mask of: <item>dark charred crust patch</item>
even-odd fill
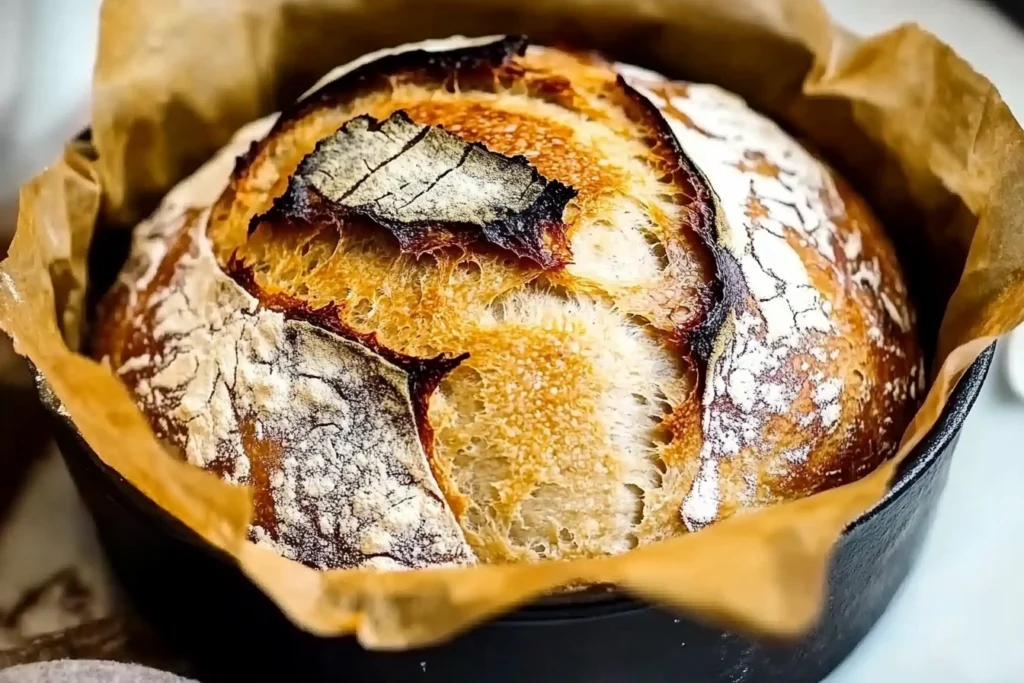
[[[406,82],[427,83],[443,83],[452,88],[463,79],[494,79],[496,71],[509,64],[515,57],[524,55],[528,44],[528,38],[520,35],[508,35],[488,43],[441,51],[418,49],[387,55],[355,69],[328,83],[291,107],[284,110],[265,140],[270,140],[279,132],[288,128],[314,111],[353,99],[371,91],[391,88],[396,77]]]
[[[333,333],[349,341],[359,343],[388,362],[403,370],[409,378],[409,390],[420,440],[429,460],[433,455],[433,430],[429,422],[427,414],[430,397],[444,377],[470,356],[467,352],[457,356],[440,355],[430,358],[420,358],[403,354],[387,347],[380,343],[375,333],[362,333],[343,323],[338,306],[333,302],[318,308],[311,307],[308,303],[282,292],[267,292],[257,283],[253,269],[232,256],[225,272],[249,294],[258,300],[263,307],[283,314],[286,319],[301,321]]]
[[[527,37],[520,35],[508,35],[488,43],[441,51],[434,51],[419,49],[383,56],[332,81],[298,103],[297,111],[284,112],[278,125],[286,125],[288,121],[301,118],[311,109],[316,109],[335,102],[340,98],[349,99],[356,93],[366,92],[387,84],[396,75],[404,75],[416,82],[439,82],[454,83],[463,77],[489,76],[497,69],[507,64],[515,57],[524,55],[529,43]]]
[[[706,318],[691,331],[689,338],[691,347],[698,357],[705,361],[709,359],[713,350],[714,343],[725,320],[727,312],[742,306],[749,296],[748,289],[738,262],[732,254],[725,249],[712,247],[717,269],[717,276],[716,280],[719,284],[719,297],[714,304],[709,307]]]
[[[529,41],[521,35],[508,35],[491,42],[442,51],[418,49],[383,56],[353,70],[328,83],[289,107],[284,108],[267,135],[252,144],[249,150],[238,158],[228,186],[216,204],[215,215],[230,210],[231,200],[241,180],[247,176],[253,163],[280,135],[316,111],[355,99],[374,90],[390,90],[397,79],[405,82],[428,83],[440,83],[452,88],[461,80],[494,81],[499,70],[512,64],[513,58],[524,55]]]
[[[480,143],[469,143],[439,127],[414,123],[404,111],[396,111],[383,123],[365,115],[349,120],[333,135],[321,140],[290,178],[287,190],[266,214],[254,218],[250,225],[250,233],[262,222],[278,223],[290,220],[333,224],[340,229],[348,219],[362,219],[386,228],[398,241],[403,253],[419,254],[448,246],[469,247],[478,242],[491,243],[548,270],[566,265],[571,255],[562,216],[566,206],[578,193],[561,182],[547,180],[522,156],[509,157],[490,151]]]

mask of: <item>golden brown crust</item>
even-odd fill
[[[432,427],[427,416],[429,401],[441,380],[469,356],[465,353],[459,356],[438,355],[431,358],[419,358],[406,355],[383,346],[378,340],[375,333],[358,332],[344,323],[335,304],[331,303],[315,309],[304,301],[281,292],[268,292],[257,284],[251,267],[232,259],[225,270],[246,292],[259,301],[262,307],[282,313],[286,319],[302,321],[331,332],[345,339],[357,342],[406,372],[417,430],[428,459],[432,460],[434,438]]]
[[[417,567],[473,561],[472,554],[429,470],[430,425],[425,420],[426,403],[440,376],[458,363],[458,359],[409,359],[379,347],[371,336],[356,335],[338,326],[330,311],[317,311],[291,301],[256,300],[219,270],[205,237],[206,213],[189,212],[168,223],[174,232],[154,235],[146,225],[138,245],[153,257],[152,266],[128,285],[119,286],[129,326],[110,318],[97,334],[97,348],[132,390],[158,435],[190,461],[234,482],[254,487],[253,540],[315,567],[366,566],[385,568]],[[283,302],[286,314],[275,309]]]
[[[682,507],[689,528],[696,528],[741,510],[804,496],[859,478],[894,452],[924,382],[912,317],[893,248],[862,199],[780,130],[749,109],[738,99],[711,86],[669,84],[656,75],[633,71],[635,82],[668,114],[679,139],[716,191],[723,228],[719,266],[733,262],[736,273],[726,324],[708,371],[701,470]]]
[[[747,509],[813,493],[858,478],[893,452],[923,383],[912,317],[892,247],[862,200],[774,126],[713,86],[670,84],[656,74],[508,39],[398,52],[349,69],[282,114],[271,131],[240,158],[224,192],[200,227],[220,267],[257,307],[358,344],[407,379],[411,408],[433,480],[465,536],[453,540],[439,516],[430,537],[446,544],[430,561],[461,561],[460,541],[482,562],[593,556],[654,542]],[[163,351],[154,339],[152,295],[165,291],[188,247],[168,229],[160,268],[131,267],[105,304],[94,347],[139,394],[138,359]],[[256,421],[238,414],[239,448],[258,466],[247,481],[257,489],[257,526],[280,541],[271,470],[295,453],[259,431]],[[160,436],[181,443],[183,426],[152,406],[144,407]],[[376,205],[352,199],[370,181],[401,200]],[[462,167],[470,156],[508,172],[473,176]],[[379,160],[347,180],[348,156]],[[407,567],[421,562],[402,540],[396,562]],[[236,475],[231,458],[204,465],[230,478]],[[411,161],[425,139],[436,156]],[[301,560],[323,567],[323,547]],[[532,204],[511,188],[550,198]],[[445,154],[458,162],[423,170]]]
[[[283,113],[271,133],[240,160],[230,186],[216,205],[209,230],[222,265],[238,248],[244,261],[247,232],[274,230],[258,217],[282,197],[302,158],[346,121],[364,113],[382,120],[401,110],[418,123],[441,126],[465,140],[506,156],[523,155],[543,177],[564,183],[576,192],[563,218],[570,233],[582,223],[599,223],[612,210],[633,210],[648,214],[651,223],[649,240],[658,242],[666,264],[659,270],[657,283],[625,284],[590,279],[580,266],[586,254],[577,255],[566,277],[550,276],[551,283],[613,297],[619,306],[672,334],[687,334],[704,322],[718,295],[713,259],[704,242],[713,241],[713,220],[708,189],[681,155],[665,122],[610,67],[591,55],[573,55],[545,50],[522,55],[526,42],[511,37],[494,46],[427,61],[415,51],[388,58],[345,75]],[[613,205],[606,200],[614,191],[636,194],[636,207]],[[507,273],[511,289],[539,273]],[[444,253],[434,255],[449,268],[465,261]],[[415,259],[405,259],[401,268],[416,269]],[[637,186],[637,175],[643,173],[645,186]],[[350,295],[356,306],[362,299]]]

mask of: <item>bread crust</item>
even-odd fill
[[[892,454],[925,386],[913,315],[892,246],[862,198],[776,126],[714,86],[669,82],[657,74],[585,55],[529,46],[521,36],[408,45],[339,69],[268,127],[247,132],[200,173],[204,183],[225,188],[218,200],[188,207],[188,180],[137,233],[132,260],[102,306],[93,348],[130,387],[157,433],[195,463],[257,490],[255,539],[314,567],[415,567],[436,564],[583,557],[617,552],[699,528],[735,513],[807,495],[854,480]],[[308,405],[258,404],[240,394],[257,386],[211,382],[232,410],[217,434],[239,434],[234,446],[196,453],[195,415],[181,408],[189,389],[154,394],[153,381],[174,355],[198,354],[198,345],[182,346],[159,311],[174,294],[198,250],[209,256],[205,276],[247,313],[304,330],[288,349],[317,348],[331,363],[389,377],[388,444],[406,444],[389,455],[361,432],[300,449],[296,438],[256,430],[249,411],[260,411],[265,423],[313,413]],[[424,183],[408,197],[435,212],[370,211],[346,200],[363,175],[330,190],[306,179],[331,167],[330,144],[356,145],[344,125],[365,116],[371,133],[392,119],[408,129],[408,140],[367,171],[382,188]],[[527,210],[507,235],[480,239],[457,210],[481,178],[493,178],[492,199],[520,175],[561,203]],[[402,166],[402,155],[425,139],[509,172],[493,176]],[[337,490],[353,452],[339,453],[339,443],[361,443],[380,471],[360,470],[361,487],[387,493],[352,507],[352,492]],[[286,459],[328,462],[331,477],[291,470],[290,495],[279,485]],[[381,523],[399,491],[414,498],[416,511]],[[219,333],[225,321],[210,315],[194,322]],[[292,398],[305,378],[284,371]],[[346,382],[337,379],[333,401],[345,402]],[[212,353],[230,357],[230,342],[215,342]],[[335,432],[349,418],[332,412]],[[376,410],[353,399],[348,410]],[[186,310],[213,304],[188,300]]]
[[[715,189],[721,226],[719,263],[734,262],[740,284],[726,314],[726,332],[719,334],[707,377],[701,471],[681,507],[684,519],[691,530],[742,510],[806,496],[860,478],[894,452],[923,392],[925,377],[912,311],[893,247],[866,203],[839,177],[773,123],[751,110],[738,97],[709,85],[667,83],[659,76],[624,66],[625,71],[666,114],[680,143]]]

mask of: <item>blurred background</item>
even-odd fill
[[[1017,683],[1024,680],[1024,650],[1017,641],[1024,630],[1024,587],[1018,568],[1024,564],[1024,461],[1019,444],[1024,437],[1024,402],[1014,391],[1024,397],[1024,331],[1001,343],[994,369],[965,428],[939,515],[920,563],[877,628],[827,683],[859,683],[870,681]],[[60,461],[49,442],[30,376],[4,340],[0,342],[0,668],[4,650],[33,644],[39,635],[86,623],[118,612],[91,530]],[[0,0],[0,251],[4,251],[15,227],[18,187],[58,154],[64,142],[88,124],[89,88],[100,0]],[[1024,22],[1024,1],[1007,0],[1002,8],[975,0],[823,0],[838,21],[861,35],[879,32],[906,21],[916,21],[942,38],[995,83],[1019,120],[1024,116],[1024,33],[1016,22]]]

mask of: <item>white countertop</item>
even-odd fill
[[[1005,377],[1008,344],[1002,343],[986,385],[965,426],[950,474],[950,480],[921,559],[884,617],[850,658],[828,679],[826,683],[1024,683],[1024,646],[1018,642],[1024,631],[1024,583],[1019,568],[1024,562],[1024,459],[1019,443],[1024,439],[1024,403],[1012,394]],[[27,64],[22,74],[48,84],[47,91],[28,95],[13,110],[0,107],[0,148],[8,161],[0,171],[0,204],[9,196],[9,190],[57,152],[60,142],[85,121],[82,103],[87,92],[98,0],[0,0],[0,44],[7,53],[0,56],[0,80],[10,75],[6,58],[21,46],[38,41],[47,45],[42,57]],[[824,0],[840,23],[860,33],[874,33],[905,21],[916,21],[949,43],[995,83],[1019,119],[1024,117],[1024,35],[991,9],[967,0]],[[13,28],[9,18],[30,13],[53,19],[24,34]],[[1013,356],[1024,368],[1024,347]]]

